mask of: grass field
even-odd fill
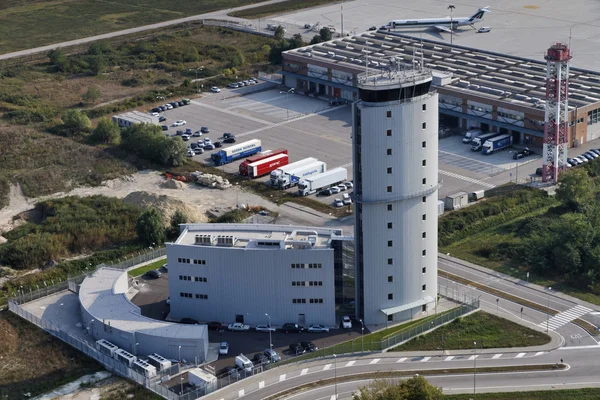
[[[335,3],[338,1],[332,0],[289,0],[281,2],[257,7],[254,7],[229,13],[228,15],[241,18],[253,19],[266,17],[267,16],[295,11],[307,8],[320,6],[327,4]]]
[[[1,357],[0,378],[0,399],[23,399],[25,393],[32,393],[28,397],[32,397],[69,382],[81,376],[95,372],[103,369],[99,364],[63,342],[15,315],[7,311],[1,311],[0,316],[0,353]]]
[[[477,342],[477,348],[503,348],[536,346],[546,344],[551,340],[549,336],[539,332],[484,312],[480,311],[460,318],[429,333],[415,338],[400,346],[393,348],[392,351],[436,350],[443,349],[448,350],[473,349],[473,343]]]
[[[561,390],[541,391],[513,392],[495,393],[478,393],[476,398],[479,400],[595,400],[600,399],[600,388],[586,388],[584,389]],[[471,394],[461,394],[457,395],[445,395],[443,400],[471,400],[474,396]]]
[[[159,0],[113,0],[109,2],[93,0],[10,0],[0,2],[0,54],[115,31],[191,16],[222,9],[227,9],[259,2],[262,0],[204,0],[200,1],[172,0],[167,2]]]
[[[166,258],[163,258],[147,265],[134,269],[128,272],[129,275],[133,277],[138,277],[144,274],[149,271],[153,270],[157,270],[161,268],[166,262]]]

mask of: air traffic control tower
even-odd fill
[[[392,60],[389,71],[368,71],[360,75],[358,83],[360,98],[353,106],[353,155],[355,208],[356,316],[369,325],[379,325],[407,320],[434,306],[437,293],[438,165],[438,94],[430,89],[432,78],[431,71],[424,69],[403,69]]]

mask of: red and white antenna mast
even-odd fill
[[[557,43],[549,48],[544,58],[547,62],[546,83],[546,97],[543,154],[543,173],[542,178],[543,182],[557,182],[559,171],[564,170],[566,165],[567,151],[568,102],[568,90],[569,62],[572,58],[569,47],[565,44]]]

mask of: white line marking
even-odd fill
[[[279,382],[283,382],[286,378],[286,374],[281,374],[279,378]]]
[[[503,355],[501,354],[496,354],[491,358],[493,359],[497,359],[501,357]]]
[[[422,362],[426,362],[432,358],[430,357],[425,357],[420,361]]]
[[[323,370],[329,370],[331,368],[332,364],[328,364],[324,366]]]
[[[266,382],[262,381],[260,382],[259,383],[259,389],[263,389],[265,387],[265,383]]]
[[[520,353],[514,358],[523,358],[521,357],[525,356],[526,353]]]
[[[538,352],[533,356],[538,356],[544,354],[544,352],[542,351]]]
[[[381,359],[377,358],[373,360],[368,364],[375,364],[379,362],[380,360]]]
[[[336,400],[336,395],[331,395],[330,400]]]
[[[537,325],[540,327],[545,328],[550,330],[554,330],[588,313],[593,310],[582,306],[578,305],[568,310],[559,313],[552,317],[548,320]]]
[[[477,355],[473,355],[471,356],[470,356],[468,360],[473,360],[477,358],[479,356]]]
[[[401,363],[405,361],[407,358],[408,357],[402,357],[404,358],[400,358],[397,362],[397,363]]]
[[[240,398],[244,396],[245,394],[245,389],[242,389],[238,391],[238,398]]]
[[[458,179],[477,184],[485,187],[492,188],[496,187],[495,185],[484,182],[458,174],[446,171],[440,169],[437,173],[444,175]]]
[[[450,360],[454,359],[455,356],[449,356],[443,361],[452,361]]]
[[[300,376],[301,375],[302,376],[307,374],[309,369],[308,368],[302,369]]]
[[[344,366],[349,367],[355,364],[356,361],[352,360],[354,361],[350,361]]]
[[[600,343],[597,345],[590,345],[578,346],[562,347],[557,350],[564,350],[583,349],[587,349],[600,348]]]

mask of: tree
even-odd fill
[[[141,242],[149,246],[161,246],[165,241],[165,230],[163,225],[161,213],[156,208],[151,208],[140,215],[136,222],[136,233]]]
[[[59,71],[64,72],[68,69],[69,65],[69,61],[68,59],[61,49],[53,49],[48,54],[50,61]]]
[[[593,182],[585,169],[577,168],[573,168],[573,169],[561,175],[556,192],[556,196],[563,204],[576,211],[581,211],[583,206],[584,206],[592,201],[594,194]]]
[[[274,37],[278,40],[280,40],[284,38],[285,30],[282,25],[278,25],[274,33]]]
[[[190,87],[192,83],[192,80],[189,78],[185,78],[182,84],[183,87]]]
[[[317,44],[323,42],[323,41],[320,35],[316,34],[318,35],[314,35],[309,44],[314,45],[312,44]]]
[[[113,50],[112,46],[109,41],[103,40],[99,41],[96,41],[92,43],[88,49],[88,50],[87,54],[92,55],[100,55],[112,52]]]
[[[91,131],[92,127],[91,121],[89,119],[85,114],[80,111],[76,110],[68,110],[63,117],[63,134],[66,136],[71,136],[82,135]]]
[[[292,38],[289,42],[290,49],[293,49],[301,47],[305,44],[302,38],[301,34],[297,33],[298,34],[294,34]]]
[[[160,162],[165,165],[170,166],[179,166],[184,163],[187,147],[183,141],[180,136],[173,138],[168,138],[162,137],[162,143],[159,143],[160,149]]]
[[[236,49],[234,53],[232,58],[231,65],[233,67],[235,67],[244,65],[245,61],[245,58],[242,52],[238,49]]]
[[[328,41],[332,39],[332,34],[330,29],[326,27],[322,27],[319,32],[319,36],[320,36],[322,41]]]
[[[443,394],[442,389],[432,386],[424,377],[416,375],[397,384],[392,380],[375,380],[368,385],[359,389],[359,393],[353,395],[353,400],[439,400],[443,398]]]
[[[102,55],[98,55],[96,56],[90,57],[88,63],[89,69],[92,75],[96,76],[102,73],[106,70],[107,64],[106,60],[105,59]]]
[[[171,228],[171,232],[172,236],[176,236],[179,234],[180,230],[180,224],[184,224],[188,222],[188,216],[182,211],[178,209],[177,209],[173,215],[172,214],[170,222]]]
[[[100,97],[101,97],[101,93],[98,87],[96,86],[90,86],[86,92],[82,96],[83,101],[87,104],[95,104]]]
[[[120,127],[116,124],[106,117],[103,117],[99,122],[95,129],[93,131],[91,137],[94,142],[98,143],[114,145],[118,145],[120,141],[121,137]]]

